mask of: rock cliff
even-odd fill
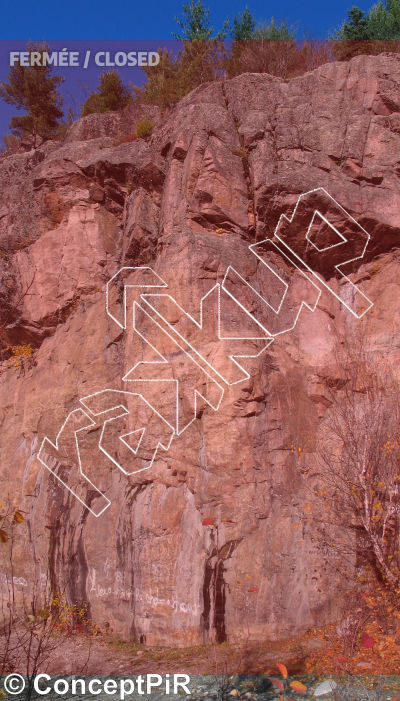
[[[266,75],[246,74],[229,81],[204,85],[186,97],[166,116],[151,113],[157,124],[148,140],[120,139],[121,116],[109,114],[86,117],[72,126],[64,142],[46,142],[35,150],[0,159],[0,322],[3,359],[0,367],[1,495],[26,512],[26,523],[15,528],[15,585],[22,592],[47,579],[71,599],[88,602],[91,619],[123,635],[154,644],[193,645],[208,639],[216,597],[215,622],[219,641],[239,639],[249,627],[253,639],[277,636],[337,617],[337,601],[357,563],[334,561],[324,551],[306,514],[309,497],[306,459],[314,450],[317,427],[329,405],[326,388],[335,376],[334,341],[361,326],[381,351],[398,362],[400,203],[400,57],[386,54],[377,57],[359,56],[346,63],[332,63],[288,82]],[[10,574],[5,549],[1,552],[3,580]],[[221,557],[216,588],[213,583],[217,545]],[[201,525],[206,517],[219,524],[217,544],[215,529]],[[342,270],[350,276],[343,279],[335,265],[358,258]]]

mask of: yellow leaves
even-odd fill
[[[2,543],[6,543],[7,542],[9,537],[7,533],[2,529],[0,529],[0,540]]]
[[[8,351],[9,349],[12,353],[11,359],[10,357],[7,364],[11,364],[14,360],[16,366],[19,367],[19,359],[21,356],[25,356],[29,358],[34,354],[34,348],[29,344],[25,344],[13,346],[8,346],[3,350]]]
[[[24,522],[25,520],[25,519],[20,511],[15,511],[13,519],[14,521],[15,522],[19,524]]]

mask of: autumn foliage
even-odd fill
[[[362,338],[356,338],[349,342],[339,344],[336,352],[337,376],[332,382],[329,397],[330,405],[318,431],[318,448],[314,458],[310,458],[307,478],[312,496],[309,512],[327,548],[365,568],[369,568],[394,591],[398,590],[400,579],[400,384],[386,360],[372,349],[367,348]]]

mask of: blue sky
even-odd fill
[[[173,18],[181,15],[182,7],[181,0],[99,0],[72,0],[55,2],[48,0],[19,0],[18,3],[6,2],[2,3],[2,19],[0,27],[0,39],[47,39],[76,39],[91,40],[95,39],[158,40],[172,39],[171,32],[177,28]],[[288,21],[299,24],[299,35],[304,31],[311,32],[315,38],[325,38],[328,31],[337,28],[346,16],[346,10],[356,3],[366,11],[375,1],[355,0],[282,0],[248,0],[250,11],[259,19],[284,18]],[[227,16],[231,17],[245,6],[247,0],[204,0],[205,6],[210,8],[210,20],[217,30]]]
[[[38,41],[47,40],[53,52],[66,48],[71,51],[99,50],[130,51],[153,51],[173,40],[172,31],[180,32],[173,16],[182,17],[182,0],[111,0],[97,0],[71,0],[67,2],[44,0],[19,0],[18,4],[8,2],[2,4],[2,21],[0,25],[0,81],[6,81],[9,68],[9,51],[23,51],[28,40]],[[285,19],[293,27],[299,40],[306,34],[312,38],[325,38],[342,23],[354,1],[366,12],[374,1],[360,0],[304,0],[300,3],[296,0],[281,0],[273,2],[269,0],[247,0],[250,9],[258,20],[269,21],[272,16],[277,20]],[[61,88],[67,103],[71,103],[70,95],[74,95],[78,108],[86,99],[79,85],[83,83],[95,90],[102,69],[91,65],[87,71],[75,68],[57,69],[57,73],[65,76],[65,82]],[[244,9],[246,0],[204,0],[205,7],[209,7],[211,23],[217,31],[228,16],[231,22],[233,16]],[[16,110],[0,100],[0,135],[5,134],[12,114],[17,114]],[[145,78],[142,69],[125,67],[119,71],[125,80],[140,86]],[[175,52],[178,45],[174,42],[168,46]]]

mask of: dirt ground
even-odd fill
[[[381,635],[372,650],[357,644],[352,657],[344,657],[343,641],[338,635],[333,625],[318,629],[311,629],[301,635],[274,642],[252,643],[237,645],[221,644],[214,650],[212,645],[189,648],[152,648],[106,636],[71,635],[58,649],[49,665],[49,674],[75,674],[79,672],[89,674],[116,674],[169,673],[184,672],[190,674],[215,675],[216,666],[215,653],[217,657],[217,668],[220,673],[235,674],[277,675],[276,662],[285,664],[290,675],[314,675],[342,673],[377,675],[400,675],[400,648],[392,635]]]
[[[113,679],[120,685],[124,679],[136,679],[137,675],[158,674],[185,674],[190,677],[189,686],[192,699],[198,701],[276,701],[283,699],[294,701],[312,697],[319,684],[329,679],[338,684],[334,692],[322,697],[336,701],[382,701],[400,699],[396,694],[400,692],[400,651],[394,643],[395,636],[382,636],[372,650],[357,644],[352,657],[346,661],[343,655],[343,643],[334,626],[306,631],[303,635],[276,642],[254,643],[238,646],[223,644],[214,649],[212,645],[186,649],[162,648],[150,648],[103,635],[73,634],[63,641],[39,671],[54,676],[69,680],[73,677],[85,680],[86,687],[92,677],[102,680]],[[151,690],[157,701],[167,701],[172,698],[162,688]],[[126,699],[141,701],[136,682],[133,692],[126,695]],[[305,686],[300,694],[288,686],[294,682],[299,682]],[[61,697],[53,692],[45,697],[50,701],[56,701]],[[97,697],[98,701],[105,701],[111,697],[102,692]],[[26,701],[25,695],[9,697],[19,701]],[[68,692],[60,698],[77,700]],[[24,674],[24,669],[9,670]],[[282,670],[288,674],[285,682]],[[279,684],[287,685],[283,692]],[[183,691],[179,691],[179,696],[187,696]],[[80,698],[92,698],[86,694]]]

